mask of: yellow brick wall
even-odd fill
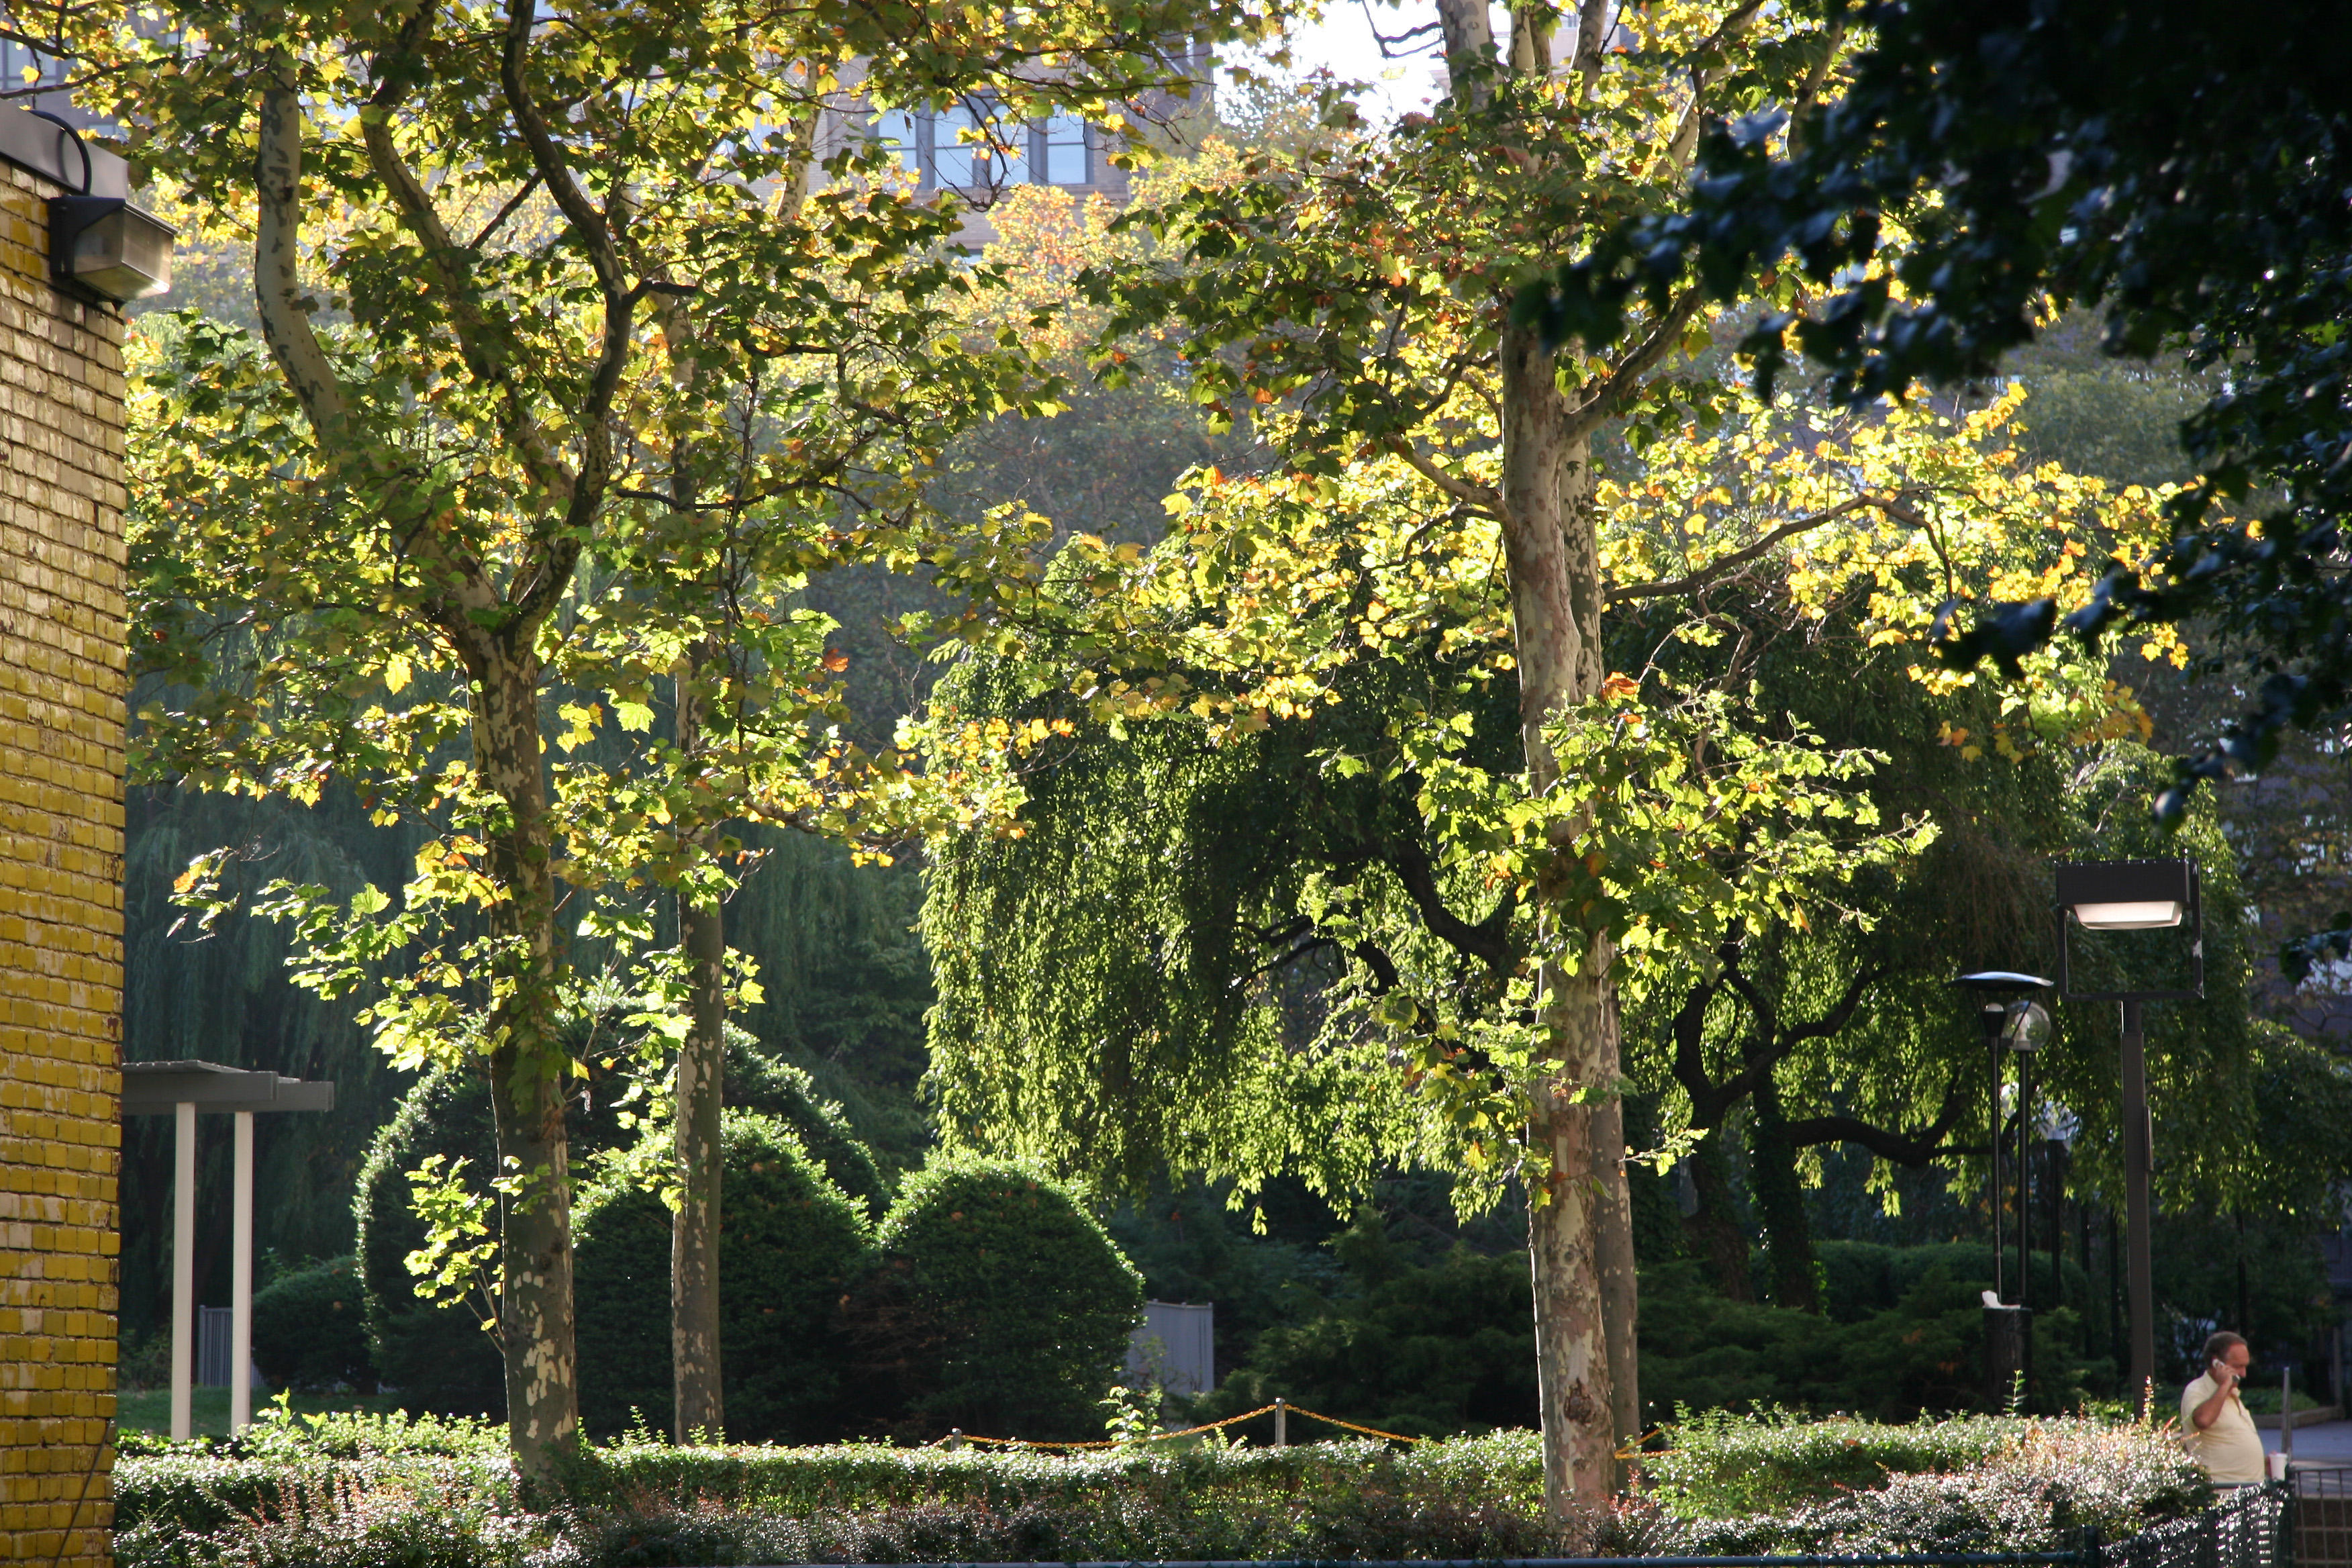
[[[109,1564],[116,1339],[125,664],[122,321],[110,311],[61,298],[47,281],[45,197],[58,193],[31,174],[0,163],[0,1563]]]

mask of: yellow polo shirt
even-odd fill
[[[2194,1424],[2194,1412],[2212,1396],[2217,1385],[2209,1373],[2187,1386],[2181,1399],[2181,1426],[2185,1448],[2217,1484],[2261,1483],[2266,1479],[2264,1451],[2261,1438],[2238,1393],[2234,1389],[2210,1427],[2200,1433]]]

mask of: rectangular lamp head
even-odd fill
[[[169,291],[175,227],[119,197],[68,195],[48,201],[52,277],[63,287],[120,303]]]
[[[2122,931],[2166,929],[2179,926],[2192,900],[2189,866],[2184,859],[2067,863],[2055,867],[2057,903],[2070,910],[2078,923],[2086,930]]]

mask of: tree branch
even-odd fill
[[[1885,1130],[1850,1116],[1833,1114],[1786,1122],[1783,1132],[1794,1145],[1801,1147],[1833,1142],[1858,1143],[1880,1158],[1915,1169],[1925,1165],[1939,1155],[1969,1152],[1957,1146],[1946,1147],[1943,1142],[1962,1115],[1965,1100],[1958,1079],[1954,1079],[1933,1124],[1915,1134]]]
[[[1682,329],[1703,304],[1704,291],[1694,286],[1671,303],[1648,337],[1633,350],[1584,398],[1566,412],[1563,440],[1580,442],[1616,413],[1622,401],[1640,385],[1652,369],[1679,342]]]
[[[1608,604],[1685,594],[1706,586],[1762,556],[1781,541],[1821,526],[1868,506],[1888,506],[1884,498],[1863,496],[1777,527],[1752,543],[1682,577],[1661,582],[1612,587],[1605,596]]]
[[[604,309],[602,347],[584,405],[576,412],[581,434],[581,457],[562,532],[533,551],[536,558],[517,578],[511,596],[523,618],[532,621],[551,609],[568,585],[586,531],[604,499],[613,463],[611,409],[630,354],[635,293],[625,284],[611,226],[579,185],[529,89],[524,67],[538,13],[529,0],[510,0],[499,66],[501,89],[540,180],[566,218],[594,272]]]
[[[1414,449],[1408,439],[1399,438],[1393,443],[1392,451],[1449,497],[1499,521],[1503,518],[1502,499],[1498,491],[1488,487],[1475,485],[1455,477]]]
[[[1430,932],[1464,954],[1483,960],[1496,974],[1507,974],[1517,965],[1520,955],[1507,938],[1509,906],[1507,901],[1484,921],[1474,924],[1459,918],[1444,904],[1427,850],[1417,839],[1408,838],[1389,847],[1386,862],[1396,872]]]
[[[1578,82],[1577,96],[1580,102],[1589,100],[1600,80],[1606,41],[1612,27],[1612,0],[1581,0],[1578,6],[1578,30],[1570,69]]]
[[[1669,145],[1670,166],[1678,171],[1687,171],[1694,157],[1709,90],[1727,74],[1727,68],[1719,64],[1713,68],[1694,73],[1691,100]],[[1701,49],[1724,47],[1750,25],[1761,7],[1761,0],[1748,0],[1721,23]]]
[[[349,411],[348,398],[316,335],[310,318],[316,301],[302,292],[299,272],[300,193],[303,126],[299,95],[290,79],[290,64],[280,55],[274,58],[259,108],[256,167],[257,214],[254,278],[257,306],[265,342],[302,406],[323,455],[343,450],[342,428]]]

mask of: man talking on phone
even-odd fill
[[[2264,1449],[2238,1391],[2252,1364],[2247,1342],[2238,1334],[2221,1331],[2211,1335],[2204,1346],[2205,1373],[2184,1388],[2181,1404],[2183,1442],[2192,1458],[2203,1467],[2215,1485],[2260,1485],[2265,1479]]]

